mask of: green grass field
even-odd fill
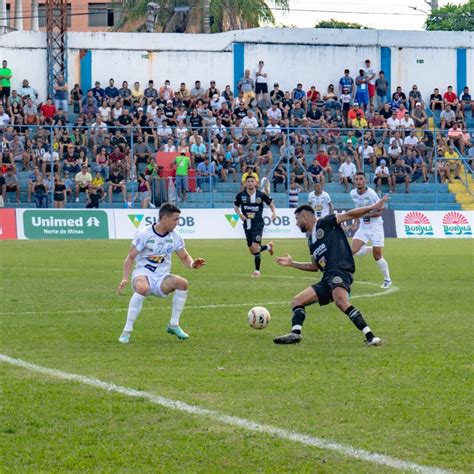
[[[87,376],[265,424],[417,463],[462,472],[472,471],[472,411],[473,241],[387,240],[385,253],[398,291],[379,296],[381,276],[371,257],[358,258],[352,296],[373,330],[387,342],[382,348],[368,348],[361,335],[334,305],[309,308],[302,343],[296,346],[274,346],[272,337],[288,331],[290,318],[289,303],[293,295],[312,283],[319,275],[279,267],[265,254],[260,281],[251,280],[252,263],[243,241],[187,241],[187,248],[194,257],[203,256],[209,261],[204,269],[192,272],[174,261],[174,271],[190,280],[190,293],[181,325],[192,337],[183,343],[165,333],[171,300],[147,298],[129,346],[117,343],[125,320],[131,288],[122,296],[116,296],[123,259],[130,243],[125,241],[73,242],[0,241],[0,354],[59,370]],[[355,459],[334,451],[320,449],[227,425],[205,417],[178,412],[153,404],[143,398],[133,398],[26,370],[0,361],[0,472],[291,472],[391,472],[395,469]],[[271,325],[261,332],[246,326],[246,313],[256,302],[265,305],[272,313]],[[308,258],[304,240],[277,241],[277,254],[288,252],[301,261]]]

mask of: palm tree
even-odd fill
[[[272,3],[276,7],[288,10],[288,0],[274,0],[270,2],[265,0],[209,0],[211,23],[211,32],[219,32],[257,27],[264,23],[274,24],[274,18],[271,8],[267,3]],[[153,0],[160,7],[154,31],[169,32],[203,33],[203,0]],[[147,12],[147,6],[151,0],[122,0],[122,18],[114,29],[118,31],[144,31]]]

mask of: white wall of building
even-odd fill
[[[412,32],[365,30],[329,30],[261,28],[211,35],[125,33],[70,33],[68,37],[69,56],[68,61],[70,87],[80,79],[80,50],[90,50],[92,54],[92,79],[106,83],[111,76],[119,82],[125,79],[131,84],[136,80],[144,83],[152,77],[158,85],[168,78],[176,89],[182,80],[190,86],[199,78],[206,87],[211,79],[215,79],[219,88],[234,83],[234,67],[233,42],[245,43],[244,66],[254,70],[259,59],[265,60],[270,85],[277,80],[283,88],[291,88],[301,81],[306,89],[313,84],[323,92],[329,83],[337,83],[344,68],[348,67],[354,76],[365,59],[370,58],[375,68],[380,68],[380,47],[391,47],[392,88],[400,84],[407,91],[415,82],[426,98],[435,86],[443,90],[451,83],[456,89],[456,48],[467,48],[467,84],[474,90],[474,34],[465,32]],[[28,78],[44,99],[46,92],[46,33],[25,31],[10,33],[0,36],[0,57],[8,60],[13,72],[13,87],[19,87],[23,78]],[[422,59],[424,63],[417,63],[416,59]]]

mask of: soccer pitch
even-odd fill
[[[172,272],[188,277],[191,291],[180,324],[192,337],[183,343],[166,333],[171,299],[147,298],[129,345],[116,342],[123,328],[131,289],[117,297],[116,290],[130,241],[0,241],[0,355],[0,471],[7,472],[294,472],[386,472],[414,470],[417,465],[467,473],[472,467],[472,401],[473,259],[473,240],[386,240],[385,255],[396,287],[387,293],[380,289],[381,275],[371,256],[357,258],[352,298],[372,328],[387,343],[378,349],[365,346],[363,337],[334,305],[309,307],[301,345],[275,346],[272,337],[289,331],[291,314],[289,308],[292,296],[319,279],[320,275],[279,267],[267,253],[263,256],[261,280],[250,279],[253,263],[243,240],[185,242],[191,255],[207,258],[208,266],[198,271],[187,270],[175,259]],[[257,331],[246,326],[247,311],[257,303],[269,308],[273,320],[265,330]],[[296,260],[309,260],[305,240],[276,241],[276,255],[289,252]],[[36,366],[11,365],[12,359],[25,361]],[[46,372],[42,367],[62,372]]]

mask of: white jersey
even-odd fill
[[[368,188],[363,194],[359,194],[357,189],[353,189],[350,193],[350,195],[354,203],[356,208],[366,207],[376,203],[380,200],[376,192],[372,188]],[[360,221],[360,225],[361,227],[377,225],[383,225],[383,221],[382,217],[363,217]]]
[[[329,215],[330,210],[328,205],[331,203],[331,199],[328,193],[324,191],[319,195],[318,195],[313,191],[308,194],[308,203],[312,206],[315,211],[316,217],[321,218]]]
[[[149,225],[138,231],[135,236],[132,243],[139,253],[136,258],[136,264],[134,273],[143,272],[152,276],[160,276],[170,274],[171,268],[171,259],[174,252],[184,248],[184,240],[178,232],[174,231],[160,236],[154,229],[153,225]]]

